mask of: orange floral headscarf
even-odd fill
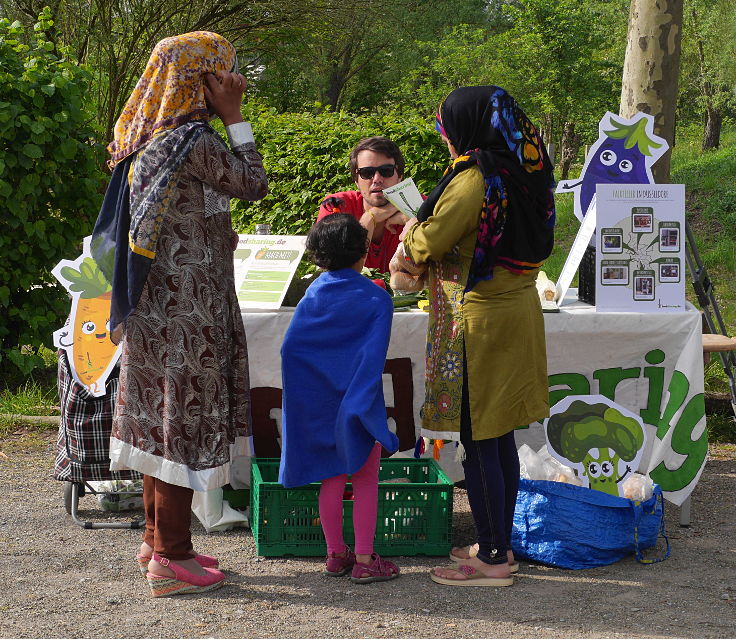
[[[236,56],[233,46],[223,37],[211,32],[197,31],[167,38],[159,42],[154,49],[144,71],[116,123],[114,131],[114,139],[108,147],[112,166],[143,146],[155,135],[161,131],[175,128],[188,121],[209,119],[204,93],[203,77],[206,72],[229,71],[235,66]]]

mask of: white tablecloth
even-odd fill
[[[593,307],[580,303],[564,304],[560,313],[545,313],[550,390],[553,403],[570,394],[602,394],[641,416],[647,427],[648,443],[639,468],[640,472],[648,472],[663,489],[667,499],[679,505],[690,495],[702,472],[707,454],[703,393],[703,370],[700,313],[691,305],[684,313],[597,313]],[[424,394],[424,359],[427,315],[421,311],[395,312],[387,363],[388,374],[384,374],[384,388],[390,423],[399,435],[404,449],[412,449],[420,427],[420,411]],[[276,311],[243,313],[249,352],[256,455],[277,454],[280,425],[280,346],[293,314],[293,308]],[[541,423],[517,431],[517,444],[529,443],[536,451],[545,442]],[[454,460],[453,446],[443,449],[441,463],[456,480],[462,475],[462,469]]]

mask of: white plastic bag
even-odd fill
[[[90,487],[95,491],[97,499],[102,509],[109,512],[119,512],[139,509],[143,509],[143,479],[135,480],[118,480],[92,481],[88,482]]]
[[[623,482],[623,497],[636,501],[646,501],[652,497],[654,484],[650,477],[638,473],[634,473]]]
[[[521,477],[532,480],[550,480],[554,474],[554,469],[543,461],[536,452],[533,451],[528,445],[524,444],[518,450],[520,465],[520,469]]]
[[[417,265],[405,255],[403,244],[400,243],[397,247],[396,251],[389,264],[390,278],[390,285],[393,291],[399,294],[406,294],[419,292],[425,288],[426,284],[424,274],[426,270],[426,265]]]
[[[583,485],[582,481],[578,478],[573,469],[565,465],[550,454],[545,443],[537,453],[540,459],[546,466],[549,470],[549,480],[581,486]]]

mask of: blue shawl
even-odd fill
[[[297,307],[281,348],[283,389],[282,448],[279,482],[286,487],[294,487],[344,474],[354,474],[364,465],[376,440],[392,453],[398,449],[398,438],[388,430],[382,378],[390,336],[393,308],[390,295],[351,268],[323,273],[309,288]]]

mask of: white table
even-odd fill
[[[602,394],[642,416],[647,428],[648,441],[639,470],[650,474],[662,487],[668,500],[680,506],[689,497],[702,472],[707,454],[703,393],[703,369],[700,313],[692,306],[680,313],[597,313],[594,307],[575,302],[564,305],[559,313],[545,313],[550,390],[553,403],[570,394]],[[264,456],[279,455],[281,393],[280,346],[293,314],[293,308],[274,311],[244,313],[250,361],[255,454]],[[425,341],[427,314],[415,310],[395,313],[384,381],[387,412],[400,439],[402,449],[413,449],[421,420],[419,412],[423,401]],[[545,442],[541,423],[517,431],[517,445],[527,443],[536,450]],[[456,478],[462,472],[453,460],[452,447],[445,447],[440,463]]]

